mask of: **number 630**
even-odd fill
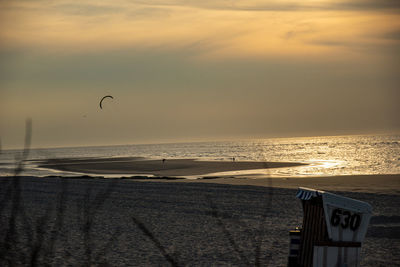
[[[339,225],[344,229],[348,228],[349,226],[352,231],[353,231],[357,230],[360,225],[361,221],[361,217],[359,214],[355,213],[351,213],[350,211],[338,209],[334,209],[331,216],[331,224],[334,226],[339,226]]]

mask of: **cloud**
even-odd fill
[[[383,10],[396,11],[398,12],[400,8],[400,1],[396,0],[346,0],[348,1],[344,1],[332,4],[332,8],[335,8],[341,10]]]
[[[400,41],[400,29],[395,30],[389,31],[388,31],[377,36],[379,36],[379,37],[391,40]]]
[[[69,3],[65,3],[63,4],[59,4],[53,5],[50,7],[51,11],[55,11],[63,13],[68,15],[89,16],[108,15],[110,14],[121,13],[125,10],[123,6],[109,5],[105,5],[83,4]]]
[[[114,2],[98,1],[94,4],[89,1],[83,1],[78,4],[68,0],[61,0],[54,3],[46,1],[23,1],[16,4],[9,4],[7,9],[0,11],[4,16],[0,33],[1,49],[21,47],[29,49],[48,49],[54,51],[96,50],[101,51],[130,48],[164,50],[184,50],[188,55],[196,58],[213,59],[236,57],[305,57],[327,55],[331,56],[344,55],[343,50],[373,44],[385,48],[385,43],[369,39],[378,37],[367,37],[382,32],[393,32],[385,37],[381,34],[381,39],[397,38],[396,25],[400,15],[390,12],[359,12],[361,10],[396,11],[400,1],[384,0],[380,1],[362,0],[336,2],[311,0],[306,2],[241,0],[237,1],[152,0],[132,1],[119,0]],[[258,11],[275,11],[262,13]]]
[[[99,4],[83,3],[65,3],[61,4],[57,4],[49,6],[49,11],[61,13],[65,15],[80,16],[86,16],[90,17],[94,16],[115,15],[120,15],[128,17],[131,19],[134,18],[149,18],[157,16],[168,16],[170,13],[168,8],[150,6],[136,5],[132,5],[125,3],[115,3],[112,5]]]
[[[85,0],[78,4],[74,1],[66,0],[62,1],[52,2],[45,0],[38,0],[36,1],[24,1],[12,2],[8,1],[0,2],[0,7],[4,10],[5,8],[10,9],[16,8],[21,9],[51,10],[65,13],[70,15],[91,16],[118,13],[129,13],[133,10],[138,10],[138,14],[141,13],[145,14],[179,8],[193,8],[224,11],[243,11],[252,12],[275,11],[289,12],[298,11],[374,11],[378,11],[382,10],[387,11],[399,12],[400,8],[400,1],[396,0],[353,0],[331,1],[292,1],[284,0],[280,1],[274,0],[269,1],[247,0],[238,0],[234,1],[220,0],[206,0],[202,1],[194,0],[154,0],[120,1],[112,2],[100,1],[95,4],[91,1]]]
[[[355,0],[333,1],[328,2],[326,1],[268,1],[266,4],[265,1],[249,0],[230,1],[222,0],[205,1],[189,0],[174,0],[170,1],[158,0],[154,0],[150,1],[137,1],[134,3],[145,5],[170,6],[177,6],[201,8],[205,9],[224,10],[249,11],[306,11],[337,10],[349,10],[353,11],[374,10],[385,10],[400,9],[400,1],[396,0]]]
[[[156,17],[158,18],[163,17],[167,17],[171,15],[171,10],[167,8],[157,7],[141,7],[141,6],[128,11],[126,14],[129,18],[134,19],[147,19]]]

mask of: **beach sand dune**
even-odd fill
[[[37,265],[66,266],[87,265],[136,266],[199,266],[222,265],[245,266],[259,264],[263,266],[286,266],[289,247],[288,231],[302,224],[302,208],[299,200],[295,198],[296,189],[209,183],[141,182],[126,179],[52,178],[38,178],[32,177],[8,178],[2,177],[0,181],[0,229],[1,245],[0,266],[6,266],[11,262],[17,265],[29,265],[33,260]],[[400,266],[400,257],[398,250],[400,243],[400,218],[399,213],[400,199],[398,195],[342,192],[342,195],[369,202],[373,207],[373,216],[362,251],[363,259],[360,266]]]

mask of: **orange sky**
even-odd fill
[[[49,146],[138,143],[237,137],[256,137],[385,132],[398,131],[400,127],[398,120],[400,32],[400,3],[391,0],[375,1],[367,0],[345,1],[196,1],[186,0],[156,1],[39,1],[0,1],[0,137],[4,148],[22,146],[24,118],[32,117],[34,131],[33,146]],[[98,101],[104,94],[113,94],[115,99],[106,110],[98,110]]]

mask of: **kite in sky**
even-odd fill
[[[101,109],[103,108],[102,105],[103,101],[107,98],[115,99],[112,97],[114,96],[108,95],[107,95],[103,97],[100,101],[99,105]]]

